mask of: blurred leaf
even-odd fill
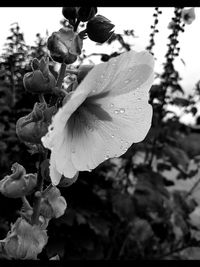
[[[168,145],[166,146],[165,146],[163,150],[165,154],[166,155],[170,158],[171,162],[175,167],[179,167],[180,166],[182,167],[184,171],[188,171],[187,170],[189,163],[190,159],[189,158],[185,152],[185,151],[180,148],[176,147],[172,147]]]

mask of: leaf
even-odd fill
[[[180,148],[176,147],[173,147],[168,145],[164,147],[163,152],[169,157],[172,164],[176,167],[182,167],[184,171],[187,171],[189,163],[190,160],[188,156],[185,152],[185,151]]]
[[[188,135],[183,137],[184,136],[180,136],[180,138],[176,141],[179,143],[183,150],[187,152],[190,157],[194,157],[195,156],[200,155],[200,134],[196,133],[192,133]]]
[[[121,194],[117,193],[119,194],[114,194],[112,197],[113,210],[122,220],[125,219],[129,219],[133,217],[135,212],[134,205],[133,201],[132,200],[129,195],[130,194]]]

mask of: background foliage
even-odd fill
[[[178,40],[178,34],[185,30],[180,20],[180,9],[175,8],[174,18],[177,28],[173,29],[168,39],[169,43],[163,73],[157,74],[157,78],[150,91],[150,102],[154,108],[152,126],[145,140],[141,143],[132,145],[122,157],[108,160],[100,165],[92,172],[81,172],[76,183],[69,187],[60,188],[62,194],[68,203],[68,207],[65,214],[58,219],[51,219],[48,229],[49,241],[44,251],[38,257],[42,259],[48,259],[59,254],[59,259],[188,259],[200,259],[200,204],[199,189],[200,179],[199,175],[200,151],[200,121],[197,116],[196,126],[190,127],[180,122],[180,116],[169,110],[169,105],[180,107],[183,116],[187,112],[196,115],[200,96],[200,83],[196,85],[191,94],[186,97],[180,83],[179,73],[174,69],[173,63],[179,53]],[[30,112],[37,99],[24,90],[22,80],[25,73],[31,71],[30,60],[35,57],[39,59],[47,53],[45,39],[38,34],[36,38],[35,47],[26,45],[23,34],[17,24],[13,24],[5,48],[5,52],[1,55],[0,68],[0,173],[1,180],[9,171],[12,163],[17,162],[22,165],[30,172],[34,172],[38,159],[38,154],[31,155],[23,143],[18,140],[15,131],[15,124],[18,119]],[[0,212],[0,239],[4,238],[10,227],[10,223],[15,221],[19,215],[18,210],[21,206],[21,200],[9,199],[0,194],[1,207]],[[120,46],[119,51],[114,51],[110,54],[100,54],[102,62],[125,51],[129,51],[131,47],[125,40],[127,35],[134,37],[134,30],[125,30],[123,35],[115,34],[106,43],[119,42]],[[161,13],[157,7],[154,16],[154,22],[151,28],[150,43],[147,49],[152,53],[158,18]],[[51,70],[56,77],[55,63],[51,61]],[[86,61],[87,57],[83,52],[79,63]]]

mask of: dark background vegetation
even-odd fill
[[[166,60],[163,73],[158,74],[158,82],[153,85],[150,91],[150,102],[154,108],[152,126],[145,140],[138,144],[133,144],[122,157],[108,160],[100,165],[92,172],[81,172],[76,183],[69,187],[60,188],[61,192],[68,204],[65,214],[58,219],[52,219],[48,227],[49,241],[43,252],[39,255],[39,259],[48,259],[58,254],[61,260],[77,259],[199,259],[200,245],[200,217],[198,191],[199,180],[198,165],[200,158],[200,131],[198,127],[200,121],[197,117],[196,127],[190,127],[181,123],[179,117],[167,109],[169,104],[183,108],[183,113],[191,113],[196,116],[200,93],[200,84],[195,85],[191,94],[187,98],[179,83],[180,79],[178,72],[174,69],[173,62],[179,50],[175,41],[179,37],[172,32],[172,36],[169,36],[169,49],[166,54]],[[45,39],[37,34],[35,46],[29,46],[25,44],[23,35],[17,23],[13,24],[5,47],[5,52],[1,55],[0,70],[0,179],[8,174],[13,163],[17,162],[25,167],[28,173],[36,171],[36,164],[38,160],[38,154],[31,155],[25,145],[18,140],[15,130],[15,123],[21,117],[30,113],[38,97],[24,91],[22,79],[25,73],[31,71],[30,60],[35,57],[39,59],[47,53]],[[10,223],[16,221],[21,204],[21,199],[9,199],[0,194],[0,240],[5,237],[10,228]],[[124,41],[124,36],[130,35],[134,36],[134,31],[125,30],[123,35],[115,34],[107,43],[117,42],[121,44],[122,51],[114,51],[111,55],[101,54],[101,60],[106,61],[110,58],[130,49],[130,45]],[[152,31],[150,44],[148,48],[151,52],[154,44],[156,22]],[[54,68],[55,63],[51,61],[51,71],[56,75]],[[83,54],[82,59],[83,63],[87,56]],[[159,14],[157,9],[154,14]],[[175,17],[179,15],[175,13]]]

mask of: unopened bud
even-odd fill
[[[93,41],[100,43],[104,43],[106,41],[110,38],[114,31],[110,31],[114,28],[114,24],[112,24],[110,20],[100,15],[97,15],[91,19],[87,24],[86,30],[87,30],[88,37]]]
[[[52,33],[47,42],[47,46],[51,54],[51,57],[56,61],[60,63],[63,63],[70,64],[76,61],[77,57],[77,56],[81,54],[82,44],[83,42],[79,35],[73,31],[73,27],[69,26],[62,28],[59,31]]]
[[[84,6],[86,7],[78,7],[77,10],[77,17],[80,21],[84,22],[88,21],[94,17],[97,12],[97,7],[90,7]]]
[[[56,112],[56,107],[54,106],[47,108],[46,103],[35,103],[33,110],[31,113],[19,119],[18,120],[16,124],[16,133],[19,138],[21,141],[30,143],[35,144],[41,144],[41,137],[42,137],[47,133],[49,124],[51,123],[51,119],[52,117]]]
[[[77,17],[77,8],[75,7],[63,7],[62,9],[62,13],[64,17],[68,20],[69,20],[70,24],[74,25],[72,24],[74,24]]]
[[[47,123],[42,121],[33,122],[27,122],[28,118],[29,119],[28,115],[19,119],[16,124],[16,133],[18,137],[22,142],[26,142],[36,144],[41,144],[41,139],[48,131],[48,125]]]
[[[44,61],[46,60],[43,58],[39,61],[36,59],[33,60],[32,64],[33,72],[29,72],[24,75],[23,82],[25,88],[28,92],[40,94],[43,93],[51,93],[53,89],[54,89],[56,85],[56,81],[55,78],[51,72],[50,72],[48,64],[48,60]]]

